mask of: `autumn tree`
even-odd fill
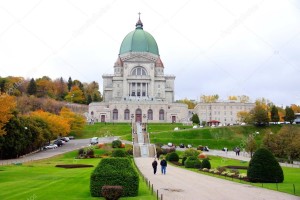
[[[257,148],[256,140],[255,139],[254,135],[249,135],[247,139],[245,148],[248,153],[250,153],[250,157],[252,158],[253,154]]]
[[[179,100],[176,101],[179,103],[187,104],[188,105],[188,109],[194,109],[194,108],[196,105],[197,104],[193,101],[186,98],[185,99]]]
[[[201,102],[206,103],[213,103],[218,101],[219,97],[219,95],[217,94],[213,95],[202,95],[200,98]]]
[[[71,90],[65,98],[68,101],[72,103],[83,103],[85,102],[85,98],[83,92],[79,87],[75,85],[75,86],[72,87]]]
[[[37,86],[35,80],[32,78],[29,83],[28,87],[27,88],[27,93],[30,95],[35,95],[37,92]]]
[[[48,125],[50,131],[52,135],[52,137],[65,136],[70,133],[70,127],[69,120],[66,119],[60,116],[47,112],[46,112],[39,110],[40,111],[35,111],[30,114],[30,115],[44,120]]]
[[[86,122],[84,117],[71,111],[71,110],[65,107],[63,107],[60,112],[60,116],[68,121],[70,125],[70,132],[75,134],[78,135],[82,129],[83,129]]]
[[[291,108],[294,112],[295,113],[300,113],[300,106],[295,104],[293,104],[292,103]]]
[[[257,104],[250,112],[251,117],[251,121],[256,125],[260,126],[267,125],[269,123],[269,119],[268,112],[266,109],[268,109],[262,104]]]
[[[295,114],[292,108],[288,106],[286,106],[285,111],[285,118],[284,116],[285,121],[291,122],[289,123],[292,124],[296,118]]]
[[[238,121],[240,122],[251,123],[251,116],[249,112],[245,111],[239,111],[237,114]]]
[[[0,136],[5,134],[6,132],[3,128],[8,121],[13,117],[13,110],[14,110],[16,106],[15,97],[4,94],[0,94]]]
[[[273,105],[271,109],[271,121],[277,123],[278,123],[280,119],[279,116],[277,107],[274,105]]]

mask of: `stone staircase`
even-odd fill
[[[154,157],[156,156],[156,152],[155,145],[151,144],[150,141],[149,136],[147,132],[147,124],[135,123],[133,124],[132,125],[132,130],[133,137],[132,135],[133,141],[133,153],[134,157]]]

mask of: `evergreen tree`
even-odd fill
[[[95,102],[99,102],[100,100],[99,96],[95,93],[93,96],[93,101]]]
[[[37,85],[34,79],[32,78],[29,83],[28,87],[27,88],[27,93],[30,95],[35,95],[37,92]]]
[[[68,82],[67,86],[68,84],[68,91],[70,92],[71,89],[73,85],[73,81],[72,81],[71,77],[69,77]]]
[[[277,123],[279,120],[279,116],[277,107],[274,105],[273,105],[271,109],[271,121]]]
[[[286,114],[284,118],[286,122],[287,121],[290,122],[291,125],[294,121],[296,117],[294,112],[292,108],[288,106],[286,106],[285,110]]]
[[[90,94],[88,94],[87,99],[87,104],[93,103],[91,102],[93,101],[92,98]]]
[[[197,114],[193,114],[192,118],[192,122],[195,124],[199,124],[200,122],[199,118]]]

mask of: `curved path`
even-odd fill
[[[151,164],[154,158],[135,158],[136,164],[145,177],[150,181],[156,191],[158,190],[159,196],[163,193],[163,200],[197,200],[201,199],[210,200],[267,200],[271,199],[274,200],[299,200],[299,197],[275,191],[229,181],[201,174],[169,165],[168,166],[166,175],[161,175],[160,168],[158,165],[158,171],[156,175],[153,174],[153,170]]]
[[[0,165],[8,165],[14,163],[21,163],[28,162],[36,160],[44,159],[68,152],[78,149],[88,146],[89,146],[89,143],[90,139],[74,139],[76,140],[71,140],[65,144],[61,147],[54,149],[50,149],[36,152],[36,153],[29,154],[16,159],[0,160]],[[113,141],[114,139],[118,139],[118,137],[106,137],[102,138],[99,138],[99,143],[109,143]],[[126,143],[130,143],[132,142],[125,141],[121,141]]]

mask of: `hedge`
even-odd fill
[[[185,162],[184,161],[185,168],[201,168],[201,162],[198,158],[194,156],[191,156],[187,158]]]
[[[103,158],[95,169],[91,175],[90,180],[90,192],[93,197],[100,197],[102,196],[101,192],[101,188],[106,185],[115,186],[123,186],[123,192],[122,196],[137,196],[138,194],[139,178],[138,174],[132,165],[128,158]]]

